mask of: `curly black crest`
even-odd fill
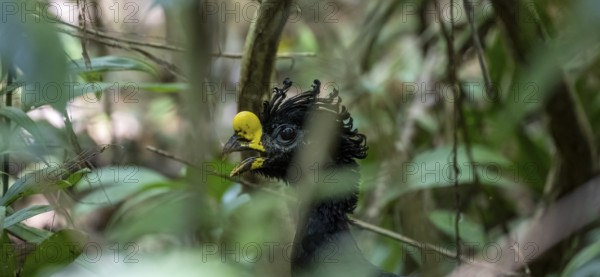
[[[353,159],[364,159],[367,155],[368,150],[366,136],[359,133],[353,126],[353,119],[345,106],[341,105],[342,99],[335,88],[327,97],[319,97],[321,85],[320,80],[314,80],[310,90],[303,92],[291,97],[287,98],[287,92],[292,86],[292,81],[287,77],[283,82],[283,87],[273,89],[273,97],[271,101],[265,101],[263,104],[263,111],[260,116],[265,128],[269,129],[272,126],[285,122],[303,126],[308,116],[311,112],[326,112],[336,114],[336,121],[339,122],[341,139],[340,144],[340,152],[338,158],[343,159],[339,162],[346,163]]]

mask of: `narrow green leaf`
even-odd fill
[[[4,220],[5,227],[9,227],[15,224],[23,221],[37,215],[53,210],[52,206],[46,205],[34,205],[36,206],[31,206],[20,210],[9,216]]]
[[[65,169],[57,166],[50,166],[48,167],[28,174],[18,179],[0,199],[0,205],[7,206],[11,204],[15,201],[23,197],[35,194],[52,192],[61,189],[59,185],[63,174],[68,173]]]
[[[18,223],[6,228],[9,233],[25,241],[32,243],[40,243],[49,237],[54,233],[41,229],[33,228],[21,223]]]
[[[44,241],[32,252],[26,257],[23,267],[22,276],[35,276],[41,273],[45,275],[49,275],[60,270],[60,269],[74,261],[82,252],[86,242],[86,238],[84,234],[74,230],[65,229],[57,232]]]
[[[151,92],[160,93],[173,93],[183,91],[190,87],[187,83],[137,83],[137,85],[139,89]]]
[[[87,73],[96,72],[119,71],[141,71],[146,72],[152,74],[156,74],[157,72],[151,65],[142,60],[135,59],[127,57],[113,56],[104,56],[100,57],[97,57],[90,59],[91,65],[91,69],[87,69],[87,68],[83,59],[78,60],[71,64],[70,64],[68,68],[71,73]]]
[[[38,144],[45,145],[44,141],[44,137],[42,133],[36,124],[25,112],[18,108],[12,107],[2,107],[0,110],[0,116],[3,116],[11,120],[24,129],[30,133],[34,138]]]
[[[571,259],[561,274],[561,277],[573,276],[576,271],[587,263],[596,258],[600,256],[600,241],[596,241],[582,250],[576,255]]]
[[[78,183],[83,177],[92,172],[89,168],[83,168],[79,170],[70,175],[67,179],[61,181],[63,184],[64,182],[64,187],[69,187],[74,185]]]

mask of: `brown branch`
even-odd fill
[[[57,23],[76,29],[78,31],[94,36],[108,40],[127,44],[147,47],[178,52],[185,52],[186,50],[182,47],[164,44],[150,42],[146,42],[138,40],[112,36],[105,32],[97,30],[91,29],[85,29],[75,25],[65,22],[61,21],[57,21]]]
[[[263,0],[258,11],[256,20],[251,24],[247,37],[241,64],[240,80],[238,106],[239,111],[247,110],[258,114],[264,97],[268,96],[270,82],[280,37],[287,18],[291,2],[290,0]]]
[[[269,96],[270,89],[270,82],[275,62],[277,50],[284,25],[285,25],[291,4],[292,0],[263,0],[257,12],[257,18],[251,24],[247,35],[242,57],[239,84],[237,92],[238,98],[238,111],[250,111],[256,114],[260,112],[262,101]],[[250,153],[242,153],[242,158],[247,158]],[[248,178],[254,178],[253,175],[243,174]]]
[[[120,45],[116,43],[123,43],[129,45],[152,48],[177,52],[185,52],[186,48],[182,47],[165,44],[156,43],[130,39],[114,36],[102,31],[87,28],[83,28],[63,21],[57,21],[61,24],[75,29],[80,33],[78,37],[84,37],[83,33],[93,36],[85,36],[88,39],[92,39],[92,37],[96,37],[95,41],[111,46]],[[312,52],[283,52],[276,55],[276,59],[292,59],[304,57],[317,57],[316,53]],[[242,59],[243,55],[242,53],[235,53],[219,52],[211,54],[213,57],[233,59]],[[64,29],[58,28],[58,31],[74,36],[74,33]],[[132,49],[122,46],[119,48],[128,49]]]

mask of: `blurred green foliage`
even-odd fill
[[[287,276],[296,204],[287,197],[294,190],[272,180],[259,180],[262,189],[244,187],[240,181],[226,177],[237,157],[226,160],[219,156],[221,144],[232,133],[230,121],[236,111],[236,96],[240,65],[239,58],[257,1],[214,1],[201,17],[213,31],[216,52],[211,59],[209,77],[201,81],[191,70],[194,60],[167,46],[184,46],[190,27],[183,12],[192,1],[117,2],[89,0],[87,30],[58,22],[51,12],[70,10],[78,15],[77,6],[30,0],[1,0],[0,5],[0,40],[1,86],[0,127],[3,183],[9,186],[0,199],[0,276],[192,275],[239,276]],[[564,82],[573,93],[576,105],[564,107],[566,111],[577,110],[590,130],[592,147],[600,143],[600,70],[598,25],[600,5],[593,0],[552,0],[518,1],[533,10],[524,12],[515,7],[515,14],[535,12],[540,18],[514,18],[521,24],[541,24],[545,37],[531,47],[528,66],[521,66],[509,30],[505,29],[488,0],[474,4],[475,20],[494,89],[486,89],[461,0],[454,3],[463,12],[454,23],[460,86],[466,94],[461,107],[463,124],[453,121],[456,107],[447,75],[446,44],[439,25],[450,26],[449,18],[438,18],[432,1],[294,1],[295,20],[288,21],[277,53],[293,54],[277,60],[270,88],[287,76],[293,79],[298,92],[308,90],[313,79],[320,79],[327,93],[337,88],[354,118],[355,126],[368,137],[369,157],[361,163],[361,199],[355,217],[423,242],[455,251],[456,193],[460,194],[459,228],[461,241],[481,244],[494,243],[556,201],[549,196],[560,163],[555,136],[548,130],[549,118],[562,116],[546,112],[545,105],[557,83]],[[448,260],[423,258],[418,249],[368,231],[354,230],[360,247],[370,261],[388,271],[415,276],[437,276],[451,272],[456,264]],[[592,276],[600,269],[599,225],[597,219],[569,238],[557,259],[550,251],[537,260],[526,260],[532,276]],[[191,141],[203,141],[201,146],[184,139],[187,130],[197,130],[183,109],[208,106],[210,127],[198,130],[204,138],[192,137]],[[204,150],[200,165],[176,160],[192,152],[193,146]],[[146,150],[148,145],[175,153],[176,158]],[[452,163],[455,153],[460,173],[456,190]],[[183,94],[195,95],[204,103],[190,103]],[[458,132],[458,150],[453,153],[453,132]],[[35,225],[35,218],[50,214],[51,219]],[[481,257],[482,248],[475,248],[475,257]],[[441,7],[449,8],[449,1],[440,1]],[[188,49],[191,54],[205,49]],[[68,138],[76,133],[77,143]]]

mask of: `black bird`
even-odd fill
[[[291,170],[296,153],[309,149],[314,141],[310,141],[311,136],[306,128],[309,117],[321,120],[332,119],[337,129],[328,131],[334,131],[330,151],[325,158],[331,163],[323,168],[339,177],[316,183],[317,191],[325,186],[328,193],[323,196],[314,197],[305,205],[307,210],[299,219],[292,249],[291,271],[293,276],[397,276],[382,271],[373,265],[364,258],[350,232],[348,215],[355,210],[358,198],[359,174],[356,159],[364,159],[367,154],[366,137],[354,128],[352,118],[335,90],[326,97],[319,97],[320,82],[315,80],[310,90],[288,98],[286,94],[292,85],[291,80],[285,79],[282,88],[274,88],[274,94],[271,102],[265,100],[260,118],[251,112],[243,111],[237,114],[233,121],[234,134],[225,145],[223,150],[224,154],[239,151],[257,151],[260,156],[247,158],[231,171],[232,176],[249,171],[268,177],[283,180],[292,185],[296,184],[297,170]]]

